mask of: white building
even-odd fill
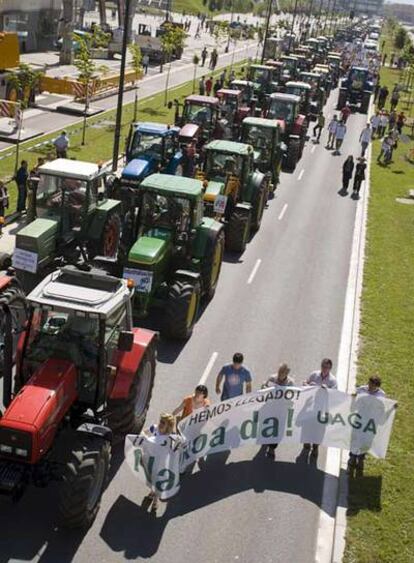
[[[62,0],[0,0],[0,31],[18,32],[19,37],[21,52],[32,51],[42,51],[51,48],[56,40],[59,17],[61,12]]]

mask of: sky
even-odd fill
[[[396,3],[407,4],[414,5],[414,0],[386,0],[386,3]]]

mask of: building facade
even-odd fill
[[[42,51],[53,48],[57,38],[57,33],[58,25],[62,4],[62,0],[0,0],[0,31],[14,32],[18,33],[21,52]]]
[[[342,9],[349,12],[354,11],[355,15],[359,15],[380,16],[383,11],[384,0],[340,0],[340,5]]]

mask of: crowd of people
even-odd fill
[[[239,352],[234,354],[231,362],[222,366],[216,377],[215,386],[215,392],[222,402],[253,391],[253,379],[251,371],[245,364],[243,354]],[[178,432],[177,424],[198,409],[208,408],[210,404],[208,388],[203,384],[198,384],[192,394],[185,396],[178,406],[170,413],[161,413],[158,424],[152,425],[143,432],[148,436],[173,435]],[[333,364],[332,359],[324,358],[321,362],[320,369],[314,370],[301,382],[290,375],[291,370],[287,363],[282,363],[275,374],[270,375],[258,388],[263,389],[277,386],[281,387],[304,386],[316,386],[327,389],[338,389],[337,380],[332,372]],[[372,375],[365,384],[356,388],[354,395],[368,394],[374,397],[384,397],[385,393],[381,386],[381,378],[377,375]],[[358,451],[350,451],[348,462],[348,475],[359,477],[363,476],[365,454]],[[146,510],[151,510],[155,515],[159,506],[159,499],[154,489],[151,489],[150,493],[143,498],[142,506]],[[319,453],[319,444],[303,443],[303,451],[306,458],[315,462]],[[264,446],[265,457],[275,461],[278,442]]]

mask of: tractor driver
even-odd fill
[[[64,178],[62,184],[63,198],[64,206],[67,207],[71,227],[80,225],[81,214],[83,206],[86,200],[86,190],[84,184],[81,180],[70,178]]]

